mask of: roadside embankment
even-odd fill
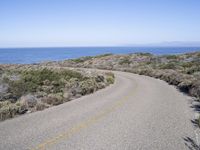
[[[110,70],[115,70],[135,73],[136,74],[144,75],[160,79],[165,81],[172,85],[175,85],[180,90],[194,97],[199,101],[200,99],[200,52],[193,52],[191,53],[180,54],[174,55],[162,55],[158,56],[147,53],[137,53],[133,54],[121,55],[108,54],[91,57],[83,57],[76,59],[68,60],[57,62],[50,62],[42,64],[48,66],[66,66],[73,67],[90,68],[94,68]]]
[[[31,112],[39,111],[52,106],[58,105],[63,103],[80,97],[94,92],[98,90],[106,87],[114,82],[114,74],[110,72],[101,72],[93,70],[85,69],[79,69],[51,67],[51,68],[38,65],[1,65],[0,68],[0,121],[5,119],[12,118],[19,115]]]

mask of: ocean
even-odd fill
[[[200,51],[200,47],[64,47],[62,48],[0,48],[0,64],[26,64],[37,63],[47,61],[55,61],[69,59],[76,58],[84,56],[91,56],[103,54],[107,53],[120,54],[126,54],[138,52],[148,52],[156,55],[169,54],[176,54],[189,52]]]

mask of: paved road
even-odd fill
[[[184,138],[190,137],[187,144],[191,144],[195,150],[196,136],[192,123],[190,121],[193,117],[194,114],[190,108],[188,97],[179,92],[173,87],[162,81],[148,77],[141,76],[128,73],[116,72],[116,80],[115,84],[95,93],[61,105],[47,109],[43,111],[30,114],[9,120],[0,123],[0,150],[25,150],[29,149],[34,150],[40,149],[57,150],[183,150],[188,148],[185,144]]]

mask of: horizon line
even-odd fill
[[[99,48],[103,47],[101,48],[118,47],[131,47],[129,48],[134,47],[159,47],[157,48],[162,47],[160,48],[165,47],[187,47],[185,48],[189,47],[187,48],[192,47],[198,47],[196,48],[200,47],[200,45],[135,45],[131,46],[130,44],[130,46],[128,45],[124,46],[126,45],[112,46],[108,46],[104,45],[106,46],[24,46],[20,47],[22,46],[10,47],[0,47],[0,49],[21,49],[36,48]]]

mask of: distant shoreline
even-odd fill
[[[60,61],[64,60],[77,58],[87,56],[93,56],[105,54],[109,53],[116,54],[126,54],[140,52],[151,53],[155,55],[177,54],[199,51],[200,51],[200,47],[44,47],[40,48],[0,48],[0,64],[32,64],[44,62],[49,61]]]
[[[200,46],[57,46],[47,47],[49,46],[45,47],[47,46],[42,47],[38,46],[39,47],[0,47],[0,51],[2,49],[36,49],[40,48],[47,49],[62,48],[200,48]]]

